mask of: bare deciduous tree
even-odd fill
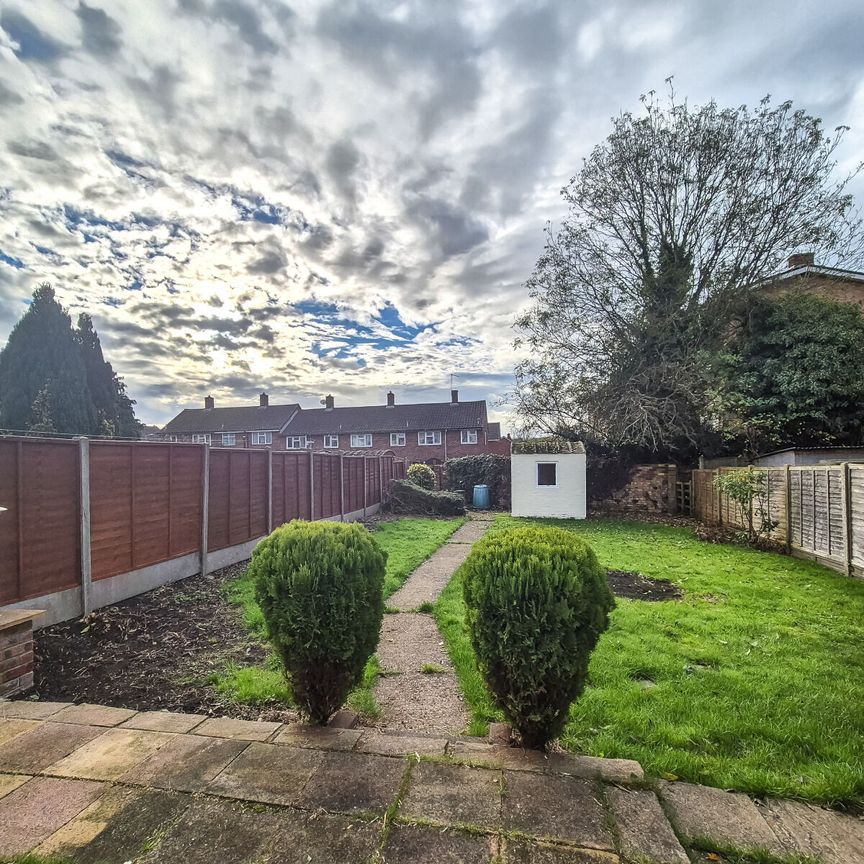
[[[596,147],[562,193],[570,209],[559,230],[547,229],[548,241],[527,286],[535,304],[517,323],[517,344],[529,357],[517,366],[515,397],[518,412],[524,423],[545,431],[584,436],[613,446],[632,445],[670,452],[703,446],[711,425],[706,406],[703,356],[727,331],[732,309],[747,293],[777,270],[792,251],[815,250],[824,263],[843,263],[862,255],[862,222],[846,189],[852,176],[836,177],[836,152],[846,127],[826,135],[819,119],[793,108],[791,101],[774,106],[767,97],[755,108],[721,109],[713,102],[696,108],[678,100],[671,87],[667,99],[643,96],[644,113],[617,116],[608,139]]]

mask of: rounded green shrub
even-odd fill
[[[437,483],[437,478],[434,470],[428,465],[421,463],[416,463],[409,466],[407,470],[407,479],[411,482],[420,487],[427,490],[435,490]]]
[[[562,732],[571,703],[581,695],[585,685],[590,656],[601,634],[605,631],[614,601],[604,572],[590,546],[567,530],[550,527],[523,527],[489,534],[475,545],[462,568],[463,588],[471,639],[483,675],[500,709],[520,734],[525,747],[543,747]]]
[[[321,725],[343,704],[351,689],[361,681],[366,663],[377,647],[384,608],[383,593],[386,556],[367,529],[359,524],[294,521],[280,527],[255,547],[249,571],[255,582],[255,594],[266,624],[267,634],[282,663],[302,715]]]

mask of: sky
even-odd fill
[[[70,312],[90,311],[114,369],[124,377],[143,421],[160,424],[212,393],[218,404],[257,404],[257,393],[312,408],[329,392],[338,404],[381,404],[391,388],[400,402],[447,400],[452,377],[463,399],[488,399],[493,419],[509,420],[506,398],[515,364],[512,323],[527,301],[524,283],[542,249],[546,223],[558,224],[566,212],[559,193],[620,111],[640,111],[639,94],[664,89],[667,77],[690,103],[754,104],[767,93],[823,117],[826,127],[852,126],[839,155],[845,171],[864,155],[864,14],[859,1],[621,0],[542,2],[499,0],[337,0],[331,3],[306,0],[0,0],[0,343],[4,342],[36,285],[48,280]],[[864,182],[856,180],[852,191],[864,198]]]

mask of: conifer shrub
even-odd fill
[[[390,487],[388,505],[391,512],[395,514],[405,514],[428,516],[449,516],[464,515],[466,508],[463,495],[450,492],[426,490],[409,481],[401,480],[393,480]]]
[[[357,523],[307,522],[297,520],[281,526],[256,546],[250,566],[257,599],[265,621],[267,634],[282,663],[302,715],[322,726],[362,679],[364,668],[377,646],[384,608],[383,593],[386,556],[367,529]]]
[[[428,465],[421,463],[416,463],[409,466],[407,470],[407,479],[419,487],[427,490],[434,491],[437,484],[437,478],[434,470]]]
[[[604,572],[590,546],[568,530],[550,527],[523,527],[489,534],[474,546],[461,570],[470,636],[483,675],[500,709],[520,734],[524,747],[542,748],[562,732],[571,703],[580,696],[585,686],[590,656],[601,634],[606,630],[614,601]]]

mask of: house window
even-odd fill
[[[402,432],[394,432],[390,434],[390,445],[396,447],[406,446],[406,433]]]
[[[286,449],[307,449],[307,440],[306,436],[286,436]]]
[[[418,433],[418,445],[441,445],[441,431],[423,431]]]
[[[221,443],[223,447],[232,447],[236,445],[236,433],[224,433],[221,437]]]
[[[252,432],[252,445],[272,445],[272,432]]]
[[[372,433],[365,433],[363,434],[351,434],[351,448],[368,448],[372,447]]]
[[[460,436],[462,444],[477,444],[478,440],[478,431],[475,429],[463,429]]]
[[[339,436],[337,435],[329,434],[324,436],[324,447],[327,449],[338,449],[339,445]]]
[[[557,463],[552,462],[550,463],[537,463],[537,486],[557,487]]]
[[[205,434],[197,433],[192,435],[192,443],[203,444],[211,444],[211,436],[209,433]]]

